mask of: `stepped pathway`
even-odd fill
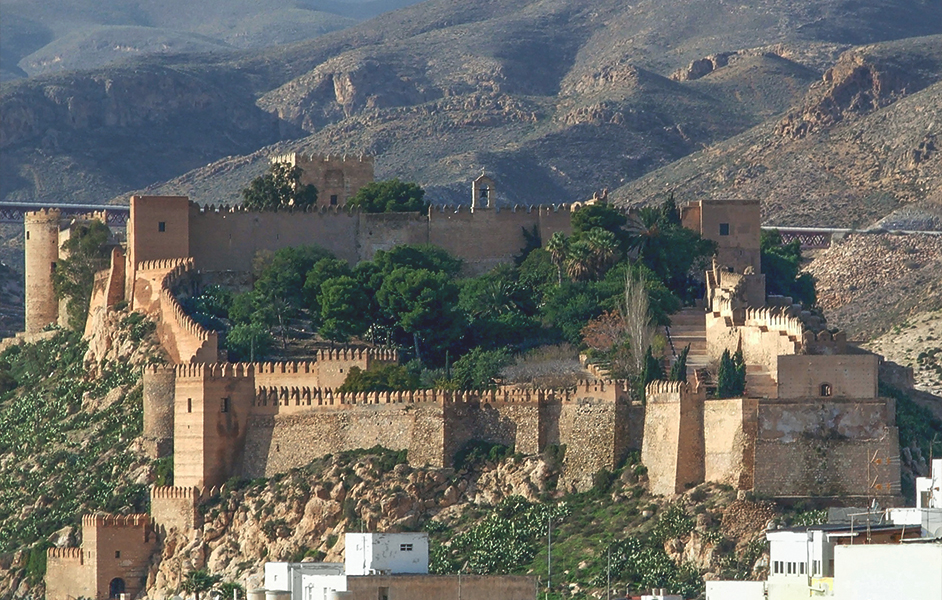
[[[769,372],[765,370],[761,365],[746,365],[746,382],[745,391],[747,396],[753,398],[773,398],[777,397],[777,385]]]
[[[705,313],[703,309],[693,308],[685,308],[671,316],[670,335],[675,351],[679,354],[687,344],[691,345],[687,361],[687,371],[688,381],[692,381],[695,370],[708,367],[711,362],[707,349],[705,326]],[[669,344],[665,352],[669,363],[674,363]]]

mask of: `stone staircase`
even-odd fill
[[[764,370],[761,365],[746,365],[746,384],[745,389],[747,397],[756,398],[773,398],[777,397],[777,384],[768,371]]]
[[[679,354],[685,346],[690,345],[690,350],[687,360],[687,371],[688,381],[692,381],[695,370],[706,368],[710,365],[711,360],[707,352],[705,325],[705,313],[703,309],[693,308],[686,308],[671,316],[670,338],[673,343],[674,350]],[[673,364],[674,359],[671,353],[670,344],[665,351],[668,365]]]

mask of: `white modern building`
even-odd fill
[[[917,478],[916,483],[916,507],[892,508],[885,511],[888,522],[909,527],[920,527],[923,537],[931,537],[938,538],[942,537],[942,459],[933,459],[931,463],[931,469],[930,476]]]
[[[903,599],[910,600],[939,600],[942,596],[942,544],[937,541],[906,541],[901,544],[848,545],[838,546],[835,551],[834,599],[839,600]]]
[[[533,576],[499,576],[459,574],[451,575],[429,575],[429,543],[427,533],[347,533],[345,537],[345,563],[265,563],[265,589],[249,591],[248,600],[408,600],[442,598],[459,598],[463,600],[533,600],[537,593],[537,578]]]

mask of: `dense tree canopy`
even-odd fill
[[[108,267],[109,259],[107,244],[110,232],[107,225],[99,221],[93,221],[72,227],[70,238],[63,244],[62,249],[66,251],[67,257],[57,262],[53,276],[54,291],[57,298],[67,300],[67,311],[70,328],[77,331],[84,330],[96,272]]]
[[[279,162],[271,165],[266,173],[252,180],[248,186],[242,190],[243,206],[248,209],[257,211],[268,210],[275,210],[287,208],[304,209],[316,205],[318,192],[315,186],[301,183],[301,177],[304,171],[299,167]]]
[[[762,231],[761,238],[761,258],[762,270],[766,277],[767,293],[774,295],[790,296],[796,301],[810,308],[816,304],[816,292],[813,276],[808,273],[800,273],[802,257],[799,240],[795,240],[788,244],[783,244],[780,233],[776,230]]]
[[[423,211],[428,208],[428,204],[424,199],[425,190],[413,182],[403,182],[398,179],[385,180],[387,181],[372,182],[360,188],[348,204],[370,213],[395,212],[408,212]]]

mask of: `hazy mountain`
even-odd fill
[[[135,55],[158,53],[197,52],[226,48],[258,48],[310,39],[414,2],[417,0],[336,0],[321,2],[314,0],[271,0],[263,3],[250,0],[151,0],[147,1],[107,0],[3,0],[0,4],[2,11],[3,52],[0,64],[3,80],[64,70],[94,68]]]
[[[240,187],[264,168],[270,153],[286,150],[376,154],[378,175],[414,179],[429,187],[433,200],[465,200],[467,181],[483,168],[496,175],[504,202],[522,203],[581,200],[602,187],[616,188],[708,147],[751,136],[774,135],[793,107],[812,102],[813,85],[842,53],[864,44],[942,32],[942,7],[936,1],[870,0],[861,3],[768,1],[746,6],[696,0],[649,1],[629,5],[615,0],[504,0],[482,3],[437,0],[400,9],[352,27],[300,43],[254,51],[141,58],[94,71],[37,77],[4,85],[0,103],[3,199],[102,201],[144,187],[156,192],[187,193],[204,202],[235,201]],[[898,85],[882,102],[901,98],[940,79],[934,58],[922,70],[909,66],[893,71],[921,82]],[[893,45],[903,54],[931,53],[932,41],[904,40]]]

